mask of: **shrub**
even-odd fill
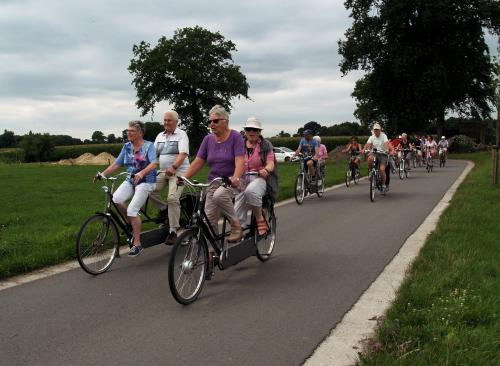
[[[450,151],[451,151],[459,153],[472,152],[474,149],[475,144],[474,140],[469,137],[465,135],[458,135],[451,137],[449,140],[450,147]]]

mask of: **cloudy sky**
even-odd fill
[[[238,127],[250,116],[257,116],[264,122],[265,135],[270,136],[282,130],[293,133],[305,122],[314,120],[326,125],[353,119],[354,101],[350,95],[359,72],[341,78],[338,65],[337,42],[351,23],[341,0],[293,0],[236,2],[223,0],[141,1],[74,1],[0,0],[0,132],[7,128],[21,135],[29,131],[67,134],[84,139],[89,138],[94,130],[119,135],[129,120],[139,118],[140,114],[135,105],[135,90],[131,83],[132,77],[127,70],[132,54],[132,46],[144,40],[154,45],[161,36],[172,37],[175,29],[198,25],[221,33],[236,44],[238,51],[234,56],[236,64],[240,65],[250,85],[249,95],[252,100],[235,100],[231,118],[231,126]],[[165,102],[157,107],[157,115],[141,117],[144,121],[161,119],[161,112],[169,107]],[[494,47],[495,41],[489,36],[488,43]]]

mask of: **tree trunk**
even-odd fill
[[[437,132],[437,139],[441,139],[439,138],[444,135],[445,121],[445,110],[443,109],[441,113],[437,116],[436,126]]]

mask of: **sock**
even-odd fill
[[[176,233],[176,228],[170,228],[169,232],[172,233]]]

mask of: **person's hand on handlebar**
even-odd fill
[[[97,182],[95,181],[98,180],[104,179],[107,177],[103,176],[105,175],[99,172],[97,172],[97,173],[93,178],[93,183]]]
[[[176,168],[175,170],[172,166],[168,168],[165,171],[165,175],[170,176],[168,177],[173,176],[176,174]]]
[[[143,179],[143,175],[142,172],[137,172],[139,173],[134,174],[133,179],[133,181],[135,185],[139,184],[139,182]]]
[[[239,186],[240,179],[239,177],[235,177],[233,176],[229,178],[231,186],[231,187],[236,188]]]

